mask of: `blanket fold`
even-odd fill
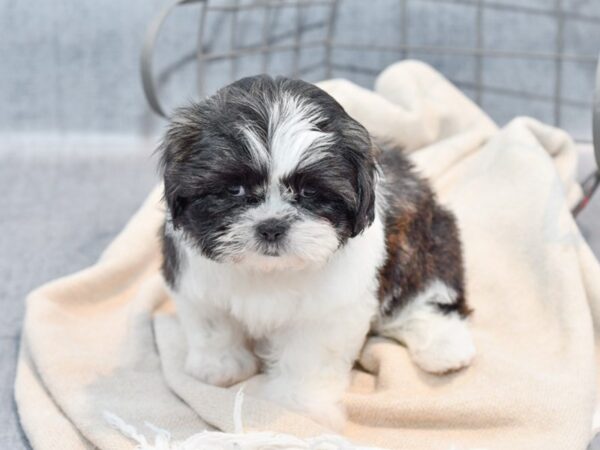
[[[422,173],[430,179],[442,203],[455,211],[464,243],[468,298],[475,311],[472,321],[478,356],[470,369],[443,376],[428,375],[416,368],[401,345],[374,336],[366,343],[345,398],[350,419],[344,437],[364,445],[411,450],[474,449],[548,450],[585,449],[591,437],[597,385],[596,345],[600,320],[600,266],[582,237],[569,211],[582,195],[575,178],[577,152],[568,134],[530,118],[518,118],[501,128],[438,73],[420,62],[406,61],[392,65],[379,76],[372,92],[340,79],[319,83],[375,136],[404,149]],[[29,295],[15,389],[18,409],[25,432],[35,450],[132,449],[139,445],[104,421],[103,412],[110,411],[140,431],[146,421],[170,432],[173,440],[182,441],[203,430],[237,431],[234,410],[239,386],[225,389],[203,384],[183,372],[185,344],[173,305],[166,292],[159,271],[161,260],[158,233],[165,212],[158,186],[94,266],[40,287]],[[315,422],[247,395],[240,411],[245,431],[276,431],[304,438],[329,433]]]

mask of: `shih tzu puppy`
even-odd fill
[[[460,238],[453,214],[439,205],[432,191],[398,149],[379,149],[363,126],[349,116],[331,96],[314,85],[297,80],[258,76],[238,80],[204,101],[177,110],[160,148],[167,211],[163,237],[164,277],[175,302],[188,345],[186,371],[206,383],[227,387],[262,372],[249,386],[251,393],[305,414],[329,426],[339,427],[345,422],[341,398],[349,382],[350,371],[369,332],[403,342],[415,363],[426,372],[443,373],[468,365],[476,353],[466,320],[469,311],[465,298]]]

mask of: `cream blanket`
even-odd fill
[[[517,118],[501,130],[477,107],[435,71],[419,62],[403,62],[390,67],[379,76],[374,92],[337,80],[320,83],[375,135],[403,145],[424,174],[431,179],[442,201],[456,213],[463,235],[470,302],[474,308],[473,327],[479,355],[470,369],[446,376],[429,375],[416,368],[401,345],[374,337],[366,343],[345,400],[350,418],[344,437],[366,445],[412,450],[479,449],[542,450],[584,449],[591,437],[596,388],[595,325],[600,322],[600,268],[568,211],[581,194],[574,177],[577,156],[572,141],[564,132],[527,118]],[[144,420],[171,432],[174,440],[184,439],[203,429],[233,431],[236,389],[223,389],[202,384],[183,372],[184,339],[158,272],[160,261],[158,231],[164,214],[158,187],[94,266],[36,289],[28,298],[15,396],[24,428],[35,450],[104,449],[133,449],[136,443],[107,425],[102,413],[109,410],[142,431]],[[312,421],[248,396],[239,412],[246,430],[273,430],[305,437],[327,432]]]

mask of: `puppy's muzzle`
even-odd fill
[[[291,226],[288,222],[281,219],[274,218],[270,218],[259,223],[255,229],[257,238],[261,241],[267,244],[277,244],[282,242]]]

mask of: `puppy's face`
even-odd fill
[[[299,81],[261,76],[243,79],[223,89],[209,99],[177,111],[161,147],[166,199],[174,229],[180,230],[186,242],[198,248],[205,256],[220,262],[234,263],[262,270],[300,268],[322,264],[338,249],[372,222],[374,215],[374,176],[375,166],[370,139],[365,129],[350,117],[332,97],[313,85]]]

